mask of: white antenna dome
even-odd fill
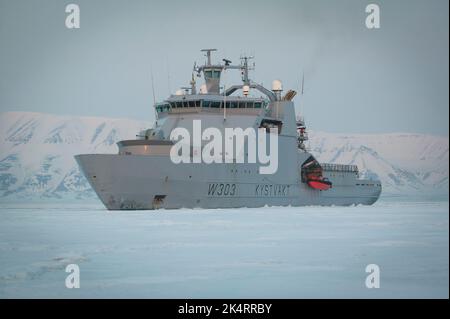
[[[274,80],[272,83],[272,91],[282,91],[282,82],[279,80]]]
[[[249,93],[250,87],[248,85],[244,85],[242,89],[243,91],[244,96],[247,96]]]
[[[175,95],[179,96],[184,95],[184,90],[180,89],[176,91],[175,94]]]

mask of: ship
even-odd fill
[[[189,86],[181,88],[162,102],[154,102],[155,121],[153,127],[139,132],[134,140],[122,140],[117,143],[118,154],[82,154],[74,156],[78,165],[94,191],[108,210],[140,210],[198,208],[232,208],[274,206],[307,206],[314,205],[327,206],[372,205],[380,197],[382,186],[379,180],[360,178],[357,165],[319,163],[306,145],[309,141],[305,121],[301,114],[297,116],[293,99],[297,93],[294,89],[284,92],[281,81],[275,80],[270,89],[250,79],[249,72],[254,69],[253,56],[240,56],[240,63],[234,64],[227,58],[218,63],[212,63],[212,54],[217,49],[204,49],[205,63],[200,66],[194,65]],[[273,174],[261,174],[259,164],[248,161],[229,160],[222,162],[187,162],[175,163],[171,157],[171,150],[176,144],[170,133],[176,128],[184,128],[189,132],[193,132],[194,122],[200,120],[205,127],[213,127],[222,132],[229,128],[252,128],[256,130],[265,129],[269,134],[277,134],[278,148],[278,168]],[[240,72],[241,83],[227,86],[220,80],[227,72]],[[202,149],[203,144],[191,149],[190,158],[195,156],[194,152]],[[197,78],[203,78],[204,82],[197,91]]]

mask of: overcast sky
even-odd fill
[[[62,114],[153,119],[150,69],[154,74],[157,101],[189,82],[194,61],[204,63],[200,49],[209,47],[220,49],[213,58],[218,61],[225,57],[237,64],[242,53],[255,54],[256,70],[250,74],[252,79],[269,87],[273,79],[281,79],[286,89],[299,89],[302,70],[305,74],[305,93],[303,99],[295,97],[311,129],[347,133],[410,132],[448,135],[449,88],[448,0],[418,1],[405,0],[375,1],[349,0],[345,1],[321,0],[263,1],[220,1],[76,0],[81,10],[81,28],[73,31],[65,27],[65,7],[70,1],[46,0],[36,1],[0,0],[0,111],[30,111]],[[381,29],[370,30],[365,27],[365,6],[373,1],[381,7]],[[235,78],[227,76],[227,84]]]

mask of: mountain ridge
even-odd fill
[[[139,131],[149,127],[153,123],[145,121],[100,117],[66,116],[32,112],[0,112],[0,198],[7,199],[36,198],[70,198],[79,199],[96,197],[84,176],[80,172],[73,156],[77,154],[90,153],[117,153],[116,142],[125,139],[134,139]],[[368,178],[379,178],[383,185],[383,194],[448,194],[449,183],[448,178],[449,146],[448,137],[413,133],[353,134],[333,133],[310,131],[308,147],[313,155],[321,162],[348,164],[358,165],[361,177]]]

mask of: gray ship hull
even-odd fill
[[[164,208],[168,209],[189,208],[225,208],[281,206],[332,205],[342,206],[362,204],[371,205],[379,198],[381,191],[381,184],[358,179],[351,173],[327,176],[333,183],[333,187],[325,191],[310,188],[307,184],[301,181],[300,173],[294,174],[290,171],[281,169],[276,174],[268,176],[258,174],[258,167],[254,164],[173,164],[168,156],[162,156],[99,154],[76,155],[77,161],[88,181],[108,210],[129,210],[143,209],[147,210]]]

